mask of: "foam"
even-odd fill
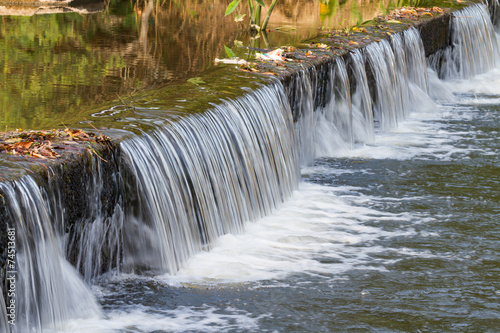
[[[276,212],[254,223],[249,223],[244,233],[239,235],[226,235],[219,238],[215,247],[209,252],[202,252],[189,259],[176,275],[165,275],[157,278],[167,284],[177,286],[185,284],[213,284],[238,283],[271,280],[277,283],[291,274],[302,273],[331,278],[332,276],[351,269],[362,267],[369,269],[381,269],[378,261],[371,255],[386,250],[376,245],[377,239],[411,233],[412,231],[405,227],[400,230],[388,232],[379,227],[366,224],[370,222],[375,225],[382,220],[397,220],[404,224],[412,219],[408,214],[396,214],[381,212],[369,207],[370,198],[356,194],[339,196],[335,195],[336,188],[306,183],[302,183],[291,199]]]
[[[181,306],[171,310],[161,310],[140,305],[133,305],[123,309],[110,311],[105,318],[94,318],[90,320],[77,319],[69,321],[63,330],[45,330],[46,333],[89,333],[144,332],[162,331],[175,332],[227,332],[236,330],[249,331],[258,329],[260,320],[268,315],[253,316],[246,311],[235,309],[237,308],[229,307],[222,309],[205,305],[198,307],[193,307]]]

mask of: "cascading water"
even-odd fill
[[[420,106],[423,100],[432,103],[427,95],[428,83],[426,64],[422,41],[417,30],[413,28],[402,33],[391,36],[391,43],[386,40],[368,45],[362,52],[354,52],[350,54],[347,64],[339,57],[327,67],[329,86],[325,93],[328,97],[316,96],[311,90],[314,85],[310,80],[311,75],[301,72],[301,79],[292,83],[296,86],[292,91],[300,91],[304,105],[315,105],[313,98],[329,101],[324,104],[312,109],[302,110],[295,126],[301,154],[301,165],[305,166],[312,163],[316,157],[333,156],[340,151],[350,150],[355,143],[373,143],[375,130],[386,131],[394,127],[409,114],[418,99]],[[373,79],[373,91],[369,90],[366,68],[368,68]],[[347,70],[348,66],[353,75],[350,80]]]
[[[351,97],[349,89],[349,80],[344,62],[340,59],[335,59],[334,63],[329,65],[328,80],[330,89],[324,92],[329,97],[329,101],[323,106],[318,106],[314,112],[313,130],[307,129],[316,135],[310,139],[314,140],[314,157],[329,155],[332,147],[335,149],[349,149],[353,144],[352,115],[352,108]]]
[[[354,87],[352,97],[353,130],[354,140],[357,142],[371,143],[375,140],[373,111],[373,104],[369,89],[364,60],[362,53],[358,51],[350,53],[350,66],[352,70],[354,79],[351,83]]]
[[[314,133],[310,128],[314,128],[315,120],[314,111],[315,89],[312,82],[317,81],[317,74],[314,68],[299,72],[288,86],[288,97],[291,101],[291,105],[293,109],[295,125],[295,129],[298,147],[299,160],[303,166],[314,160],[315,154],[314,137]]]
[[[47,194],[37,184],[32,177],[25,177],[12,185],[8,184],[0,184],[0,189],[6,198],[15,222],[16,242],[16,269],[11,271],[17,271],[15,305],[16,303],[15,320],[15,325],[11,326],[14,332],[40,332],[50,330],[63,330],[68,319],[81,318],[85,319],[100,317],[100,310],[93,294],[83,281],[73,266],[65,260],[64,242],[59,229],[61,220],[54,220],[55,213]]]
[[[442,79],[462,79],[469,78],[492,69],[499,64],[499,53],[498,44],[493,24],[490,19],[490,15],[488,9],[485,5],[476,5],[463,9],[451,22],[451,46],[443,50],[437,52],[429,58],[429,65],[434,68]]]
[[[318,156],[335,156],[336,151],[360,144],[374,144],[375,134],[395,128],[418,105],[429,99],[430,90],[422,45],[417,29],[409,30],[351,54],[347,61],[337,59],[326,67],[326,74],[312,69],[298,74],[287,97],[280,82],[265,86],[234,101],[226,101],[205,112],[188,116],[122,143],[122,148],[132,180],[125,177],[123,205],[114,207],[110,218],[104,218],[97,209],[89,214],[89,220],[79,225],[83,231],[78,239],[63,238],[65,218],[53,189],[45,191],[30,176],[0,187],[15,218],[18,244],[18,320],[14,332],[43,331],[70,331],[82,327],[80,332],[183,330],[165,323],[183,317],[180,313],[149,308],[138,299],[127,299],[126,304],[141,304],[138,310],[115,310],[106,299],[111,292],[105,288],[99,292],[109,313],[103,314],[88,286],[104,271],[117,268],[130,272],[151,271],[183,276],[204,265],[206,252],[222,237],[232,251],[241,247],[240,261],[230,263],[247,274],[240,281],[271,279],[305,271],[310,276],[323,276],[375,260],[375,267],[380,259],[362,251],[363,246],[380,243],[391,234],[376,228],[383,221],[403,223],[412,219],[405,214],[383,213],[365,205],[373,199],[348,195],[349,205],[332,195],[332,189],[301,184],[299,192],[299,164],[308,165]],[[454,47],[432,58],[434,66],[439,62],[441,76],[470,75],[495,65],[498,49],[493,35],[484,17],[484,6],[473,6],[453,19]],[[217,330],[220,322],[227,322],[229,329],[236,329],[235,322],[256,331],[255,321],[273,316],[265,314],[250,322],[237,319],[241,314],[228,303],[223,314],[201,328],[185,326],[185,330]],[[277,229],[276,235],[263,241],[255,237],[262,225],[245,224],[272,214],[284,202],[286,207],[278,218],[263,219],[265,226]],[[214,310],[189,309],[186,321],[199,321],[199,313],[214,315]],[[163,287],[154,280],[136,293],[146,295]],[[318,77],[326,77],[330,82],[322,92],[330,96],[317,96]],[[66,259],[68,251],[72,251],[83,279]],[[234,239],[231,234],[244,233],[247,228],[252,228],[252,237]],[[100,193],[87,190],[94,206],[99,206]],[[164,306],[154,292],[149,301],[157,307]],[[383,257],[388,249],[375,245],[372,250]],[[100,176],[96,172],[92,183],[99,188]],[[83,319],[69,328],[66,324],[76,318]],[[295,97],[293,117],[288,101]],[[258,262],[250,256],[264,255],[265,260]],[[6,330],[7,323],[0,319],[0,330]],[[477,64],[456,65],[471,59]],[[404,230],[397,235],[406,237],[411,231]],[[109,258],[103,262],[101,255],[108,252]],[[263,249],[255,251],[256,241]],[[256,277],[255,271],[268,273]],[[347,192],[351,189],[342,188],[335,191]],[[373,78],[374,84],[368,84],[368,78]],[[215,272],[214,281],[222,272]],[[474,18],[462,20],[462,15]],[[0,311],[5,317],[5,306]]]
[[[375,122],[384,130],[388,130],[397,126],[399,120],[403,119],[407,109],[405,98],[402,94],[407,91],[406,86],[406,82],[404,82],[405,73],[397,73],[397,67],[396,58],[390,44],[386,39],[382,41],[368,45],[365,50],[366,56],[375,81],[375,92],[374,114]],[[400,55],[404,56],[404,53]]]
[[[0,332],[9,332],[9,328],[8,315],[5,301],[3,296],[3,292],[0,292]]]
[[[245,222],[255,220],[270,213],[291,194],[298,184],[298,169],[296,153],[296,144],[290,110],[280,83],[258,89],[235,101],[215,105],[214,109],[197,115],[189,116],[178,122],[173,122],[148,134],[123,142],[122,148],[137,180],[137,193],[143,194],[131,218],[133,226],[124,230],[135,230],[127,237],[125,258],[129,267],[144,267],[174,274],[189,257],[203,249],[209,249],[218,237],[225,234],[242,232]]]

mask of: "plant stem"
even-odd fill
[[[262,7],[258,4],[257,3],[255,10],[255,24],[259,26],[260,26],[261,16],[261,11]]]
[[[253,0],[248,0],[249,11],[250,25],[256,24],[255,23],[254,11]]]
[[[270,45],[267,35],[266,31],[265,30],[261,30],[260,32],[263,40],[267,49],[271,48]]]
[[[276,5],[277,0],[273,0],[269,8],[265,19],[264,22],[261,27],[261,30],[265,30],[266,28],[270,17],[275,5]]]

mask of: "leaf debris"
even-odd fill
[[[92,143],[107,144],[112,140],[108,137],[101,134],[97,135],[92,132],[87,132],[81,129],[72,129],[66,128],[64,129],[57,129],[42,131],[24,131],[20,129],[11,132],[7,132],[0,135],[0,153],[14,155],[29,156],[40,159],[55,159],[62,156],[58,153],[63,150],[73,150],[83,143],[87,146]]]

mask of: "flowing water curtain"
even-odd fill
[[[404,109],[400,102],[400,89],[397,85],[398,80],[396,78],[394,53],[387,39],[382,41],[370,44],[365,48],[364,53],[375,81],[374,96],[374,117],[376,125],[384,131],[386,131],[397,126],[398,120],[402,118],[402,113]]]
[[[394,92],[394,96],[397,107],[401,108],[401,112],[396,112],[396,125],[408,116],[409,112],[408,97],[410,93],[408,85],[409,83],[408,79],[406,50],[404,46],[403,35],[400,33],[391,35],[390,39],[390,43],[392,47],[392,53],[394,56],[393,70],[394,86],[396,89]]]
[[[0,292],[0,332],[3,332],[8,333],[9,331],[9,322],[8,324],[9,319],[7,316],[7,312],[5,300],[3,296],[3,289],[1,289]],[[0,274],[0,277],[2,277],[1,281],[3,281],[3,278]]]
[[[237,233],[243,231],[245,222],[255,220],[270,213],[291,194],[298,184],[299,175],[297,147],[290,108],[280,82],[261,88],[254,92],[249,91],[242,97],[213,106],[212,110],[189,116],[161,127],[150,133],[125,141],[121,145],[131,170],[136,179],[136,192],[142,194],[128,211],[125,239],[125,262],[129,269],[146,269],[174,274],[185,261],[195,253],[210,248],[218,237],[227,233]]]
[[[492,23],[495,28],[496,32],[500,30],[500,1],[498,0],[487,0],[486,2],[488,5],[489,10]]]
[[[375,126],[384,132],[395,128],[401,120],[405,119],[419,101],[430,100],[427,91],[428,82],[423,43],[417,30],[413,28],[391,36],[390,41],[384,40],[369,45],[362,51],[355,51],[349,56],[347,67],[342,58],[337,58],[331,64],[318,66],[317,71],[302,71],[298,76],[300,80],[291,81],[288,91],[295,94],[295,98],[291,98],[296,122],[295,126],[298,139],[301,165],[310,165],[316,157],[333,156],[340,151],[351,149],[355,143],[369,143],[374,141]],[[368,84],[369,78],[374,80],[371,93]],[[347,74],[350,70],[352,77]]]
[[[375,124],[384,132],[396,127],[400,121],[406,118],[413,109],[417,100],[428,99],[427,93],[428,79],[426,73],[426,66],[422,41],[416,29],[410,29],[404,32],[392,35],[390,41],[384,40],[368,45],[363,52],[370,75],[367,77],[373,77],[375,87],[371,93],[373,100],[373,111]]]
[[[73,237],[69,239],[66,248],[72,250],[76,258],[74,264],[82,274],[85,281],[89,284],[103,273],[111,271],[119,272],[122,264],[122,251],[123,244],[122,233],[124,217],[123,211],[121,204],[117,204],[111,216],[106,216],[103,214],[96,214],[93,218],[89,218],[87,223],[80,224],[80,229],[73,231]],[[93,198],[95,198],[102,204],[100,195]],[[101,204],[94,207],[99,208]]]
[[[353,132],[355,142],[367,143],[371,143],[375,141],[374,132],[373,107],[369,89],[365,66],[365,62],[362,53],[358,50],[350,53],[349,63],[354,78],[351,82],[353,93],[351,98],[352,102],[353,116]]]
[[[481,3],[473,6],[465,8],[454,14],[451,23],[451,45],[445,49],[437,52],[429,57],[429,65],[438,72],[440,78],[445,79],[466,79],[495,68],[499,63],[499,51],[495,31],[487,7]]]
[[[311,164],[316,156],[316,149],[314,140],[314,136],[316,125],[314,112],[315,110],[316,83],[318,74],[315,68],[310,68],[299,71],[286,85],[286,92],[291,105],[295,125],[295,129],[298,145],[298,150],[300,165],[305,166]]]
[[[409,81],[421,89],[424,93],[428,93],[428,86],[427,63],[422,39],[417,29],[413,27],[404,31],[403,36],[405,53],[406,67]]]
[[[124,183],[119,164],[114,154],[106,154],[103,158],[92,155],[85,160],[85,170],[78,170],[76,177],[69,175],[61,177],[60,174],[65,175],[64,171],[54,169],[54,176],[48,178],[47,191],[57,198],[54,211],[60,210],[62,225],[60,233],[65,235],[65,253],[67,258],[83,276],[84,280],[89,284],[103,273],[111,271],[119,271],[121,266],[123,241],[122,232],[125,217],[123,211],[124,201]],[[79,177],[69,184],[65,177],[73,178]],[[74,194],[73,192],[78,190],[82,193]]]
[[[329,97],[323,97],[324,103],[318,105],[314,111],[314,124],[313,137],[315,157],[332,156],[336,151],[341,150],[351,149],[353,144],[353,125],[352,106],[350,90],[350,84],[346,66],[342,58],[336,58],[323,69],[327,71],[326,79],[329,83],[323,93]]]
[[[334,121],[336,124],[341,136],[347,147],[352,148],[354,143],[353,134],[353,124],[352,105],[350,89],[350,82],[346,66],[342,58],[335,58],[334,76],[332,77],[333,85],[333,94],[335,102],[335,106]]]
[[[52,206],[54,199],[36,184],[33,178],[27,176],[13,183],[0,183],[0,189],[6,199],[10,214],[13,219],[16,232],[16,262],[17,266],[16,297],[16,324],[13,328],[15,332],[41,332],[47,329],[54,329],[63,330],[68,319],[100,317],[99,307],[93,295],[81,279],[78,273],[65,258],[64,249],[64,240],[57,227],[60,221],[53,218],[57,216],[53,211],[54,207],[61,209],[62,207]]]

